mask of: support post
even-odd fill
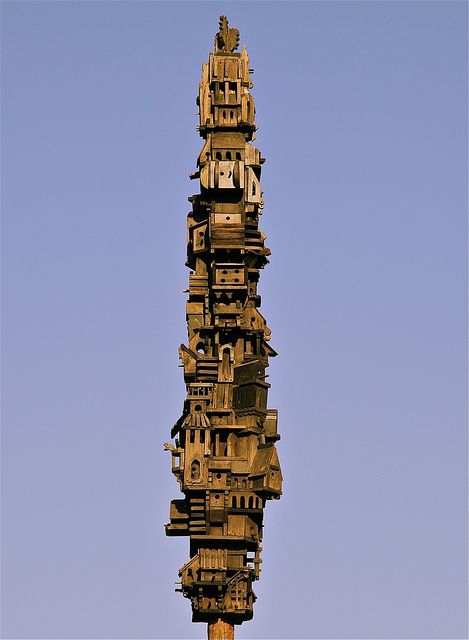
[[[225,621],[219,618],[216,622],[208,623],[208,640],[234,640],[234,625]]]

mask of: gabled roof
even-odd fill
[[[264,475],[269,472],[270,468],[280,471],[280,465],[278,455],[274,445],[269,445],[267,446],[259,447],[256,453],[251,469],[250,477]]]

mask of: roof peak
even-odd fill
[[[229,28],[227,17],[222,15],[219,19],[219,30],[215,37],[214,41],[215,53],[231,53],[239,47],[239,30],[235,28]]]

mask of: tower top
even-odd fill
[[[239,30],[235,28],[228,28],[228,20],[226,16],[220,16],[219,23],[219,30],[215,37],[214,41],[215,53],[231,53],[239,47]]]

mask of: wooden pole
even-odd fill
[[[226,622],[221,619],[216,620],[218,621],[212,623],[208,623],[208,640],[234,640],[234,626],[230,623]]]

